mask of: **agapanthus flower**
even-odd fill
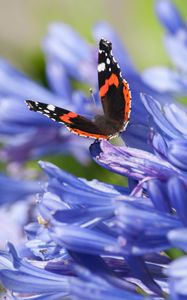
[[[106,297],[111,300],[130,299],[163,299],[167,297],[171,299],[186,299],[186,259],[185,252],[187,248],[187,210],[186,137],[186,109],[171,101],[168,92],[186,93],[185,86],[180,85],[184,77],[177,73],[178,83],[177,89],[170,90],[165,88],[164,94],[143,84],[143,79],[136,71],[128,58],[127,65],[129,69],[129,81],[134,79],[134,103],[140,103],[140,108],[134,108],[133,122],[130,124],[131,130],[135,119],[139,130],[134,140],[138,147],[115,146],[106,141],[94,142],[90,147],[90,153],[92,157],[100,166],[123,176],[128,177],[129,183],[128,187],[107,184],[96,180],[90,181],[76,177],[47,162],[40,162],[40,166],[48,177],[48,183],[42,185],[43,191],[36,197],[38,221],[27,225],[25,229],[29,241],[25,244],[29,252],[24,259],[19,256],[12,244],[8,243],[8,252],[0,252],[0,280],[7,292],[12,294],[13,299],[57,299],[100,300]],[[71,33],[72,39],[63,40],[61,36],[60,25],[54,25],[49,33],[53,36],[53,43],[50,43],[51,35],[45,40],[44,47],[49,65],[60,73],[68,67],[67,75],[91,83],[88,76],[92,71],[92,57],[86,43],[82,42],[82,46],[85,51],[86,61],[81,51],[72,48],[73,41],[80,38],[68,27],[63,28],[67,34]],[[176,27],[182,26],[181,19],[168,1],[157,1],[158,5],[166,5],[168,15],[162,15],[168,27],[173,35]],[[95,30],[95,35],[99,36],[102,29],[108,39],[107,33],[115,40],[117,46],[116,50],[120,55],[121,47],[116,36],[107,25],[102,23]],[[74,66],[78,67],[81,61],[82,73],[74,75]],[[51,78],[50,83],[59,91],[59,81]],[[61,57],[59,49],[63,49],[66,59]],[[171,27],[170,18],[175,18],[175,24]],[[144,113],[136,120],[137,111]],[[178,256],[185,256],[173,262],[170,261]],[[60,60],[61,68],[56,68]],[[141,134],[143,142],[139,144]],[[164,99],[159,102],[161,94]],[[128,131],[126,135],[128,143],[133,145],[128,141]],[[143,94],[138,94],[142,88]],[[149,147],[144,147],[148,141]],[[145,93],[149,91],[150,96]]]
[[[28,296],[28,299],[49,299],[53,300],[58,299],[60,300],[69,295],[68,288],[68,278],[52,273],[50,273],[41,268],[37,267],[26,261],[20,258],[12,244],[8,243],[8,248],[9,252],[7,254],[4,252],[1,253],[0,266],[0,280],[4,287],[10,289],[15,293],[12,299],[27,299],[27,295],[32,294],[33,298]]]
[[[46,261],[46,270],[61,275],[71,275],[70,293],[81,299],[81,290],[76,288],[81,287],[82,276],[86,276],[88,292],[87,298],[89,299],[89,286],[93,288],[95,295],[100,299],[111,290],[111,299],[119,294],[119,300],[126,292],[128,297],[138,297],[139,291],[152,295],[164,296],[164,291],[168,289],[166,278],[163,274],[163,270],[167,265],[169,261],[165,256],[155,254],[173,247],[167,234],[174,230],[180,230],[184,226],[179,216],[175,216],[162,211],[154,207],[151,197],[143,197],[129,196],[129,189],[116,186],[112,186],[96,181],[87,181],[68,174],[52,164],[41,162],[40,164],[49,177],[49,182],[38,200],[38,211],[40,222],[26,228],[27,233],[30,240],[27,246],[37,259],[42,259]],[[16,286],[20,283],[15,280],[11,286],[9,284],[10,276],[13,276],[12,272],[3,272],[3,285],[12,291],[17,292]],[[103,285],[97,294],[94,280],[99,280]],[[74,266],[75,263],[81,265],[85,270],[77,272]],[[44,297],[44,291],[32,291],[39,293]],[[68,264],[63,264],[63,260],[67,260]],[[54,297],[58,298],[57,289]],[[25,290],[30,294],[32,290]]]
[[[147,142],[148,125],[146,115],[146,111],[141,104],[140,96],[140,92],[144,92],[155,96],[161,101],[171,102],[171,93],[163,93],[154,89],[144,82],[142,77],[133,64],[125,48],[121,42],[116,32],[106,22],[100,22],[95,25],[93,29],[93,36],[98,41],[103,37],[112,42],[114,55],[119,63],[123,75],[128,82],[132,93],[133,102],[132,103],[132,110],[130,123],[125,133],[122,133],[122,137],[128,145],[152,151]],[[49,27],[49,31],[45,39],[44,38],[43,48],[46,55],[47,64],[66,70],[67,74],[77,81],[79,75],[79,80],[83,81],[93,88],[97,92],[98,88],[96,67],[97,61],[97,49],[93,48],[89,48],[83,39],[80,40],[80,36],[68,26],[60,23],[54,23]],[[84,56],[81,50],[74,47],[75,43],[81,45],[84,50]],[[69,37],[71,32],[71,40]],[[95,97],[98,98],[96,93]],[[48,73],[50,74],[50,68]]]
[[[30,99],[47,102],[53,104],[87,115],[92,115],[94,111],[90,97],[85,96],[81,91],[72,89],[70,82],[71,77],[77,81],[86,83],[96,91],[95,97],[97,101],[97,49],[88,43],[70,27],[64,24],[57,23],[50,26],[49,31],[43,43],[43,48],[46,58],[46,72],[48,81],[51,91],[50,91],[29,79],[15,69],[5,61],[1,59],[0,68],[0,78],[1,112],[0,116],[1,128],[0,133],[3,138],[5,145],[2,158],[22,162],[31,158],[37,158],[48,153],[70,153],[74,155],[82,162],[86,162],[88,158],[88,142],[84,139],[80,143],[76,136],[69,133],[61,126],[47,120],[43,117],[29,112],[25,106],[23,100]],[[95,39],[98,40],[102,37],[108,38],[113,43],[114,53],[121,67],[123,75],[129,82],[133,97],[131,121],[127,129],[126,133],[121,135],[130,146],[141,148],[152,151],[147,142],[148,125],[146,117],[146,111],[141,104],[140,95],[140,91],[154,96],[161,101],[171,102],[171,93],[160,92],[146,84],[141,76],[132,63],[126,50],[123,46],[114,30],[107,23],[99,23],[94,27],[93,34]]]
[[[36,224],[29,228],[27,226],[27,232],[32,239],[27,245],[35,255],[46,260],[57,257],[59,261],[64,257],[63,251],[69,253],[69,256],[74,258],[76,262],[81,264],[95,273],[104,276],[106,280],[115,286],[135,292],[140,288],[138,284],[133,285],[128,279],[134,276],[142,281],[150,290],[161,295],[162,291],[153,279],[154,273],[150,262],[156,258],[142,258],[150,253],[170,248],[171,246],[167,238],[167,234],[170,230],[183,227],[181,221],[175,217],[169,216],[154,209],[149,198],[128,197],[129,190],[125,188],[121,188],[117,186],[112,186],[96,181],[91,182],[77,178],[63,171],[51,164],[42,162],[41,166],[49,176],[49,183],[43,195],[38,202],[40,216],[43,221],[40,226]],[[52,267],[53,263],[48,268],[49,271],[63,272],[57,260],[55,269]],[[126,272],[126,279],[116,275],[122,273]],[[162,267],[158,271],[158,276],[162,277]],[[164,258],[160,257],[157,262],[163,263]],[[139,221],[136,225],[133,220],[138,217]],[[51,252],[52,248],[58,250],[58,256],[56,251]],[[121,262],[119,266],[116,265],[117,261]],[[127,271],[123,270],[125,263]],[[106,270],[102,268],[106,264]],[[101,260],[100,255],[104,256]],[[155,237],[157,241],[155,244]]]
[[[0,226],[0,249],[4,248],[7,240],[14,242],[14,244],[21,246],[25,240],[25,236],[23,226],[32,220],[35,216],[30,212],[33,211],[34,200],[36,193],[41,192],[41,186],[37,180],[26,180],[14,178],[1,173],[0,176],[0,192],[1,196],[0,201],[0,217],[1,221]]]
[[[5,146],[1,153],[1,159],[5,159],[9,161],[14,161],[23,162],[26,160],[39,157],[45,154],[52,153],[70,153],[74,155],[82,162],[88,161],[88,153],[86,149],[88,145],[88,141],[83,140],[82,143],[77,143],[77,136],[71,136],[60,126],[50,121],[39,115],[39,116],[28,111],[25,105],[24,100],[28,98],[39,99],[43,99],[50,103],[61,105],[77,110],[83,109],[86,110],[91,102],[88,102],[82,93],[78,91],[73,92],[69,87],[68,82],[68,78],[61,78],[61,83],[65,92],[62,96],[49,91],[16,70],[9,64],[5,61],[1,59],[0,66],[0,76],[1,80],[0,87],[0,93],[1,97],[0,102],[1,107],[0,118],[1,125],[0,134]]]
[[[186,257],[185,257],[178,259],[171,263],[167,271],[167,273],[169,277],[169,283],[171,291],[172,297],[172,299],[186,299],[187,295],[187,288],[186,290],[187,284],[187,272],[186,274],[187,266],[187,261]]]
[[[176,69],[172,69],[166,66],[158,66],[152,67],[144,71],[142,75],[145,82],[154,88],[163,92],[172,92],[178,94],[179,96],[186,95],[187,77],[187,66],[186,62],[187,56],[187,36],[186,21],[185,21],[172,1],[168,0],[155,0],[155,11],[158,18],[165,30],[164,43],[165,48],[170,59],[175,68]]]

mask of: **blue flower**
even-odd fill
[[[31,242],[29,246],[30,250],[34,245],[34,253],[38,256],[39,251],[43,249],[47,253],[42,257],[45,259],[50,256],[56,257],[56,253],[51,251],[51,245],[54,249],[55,245],[73,255],[74,260],[78,263],[95,272],[104,272],[103,276],[108,276],[110,271],[103,270],[102,266],[104,262],[98,260],[99,255],[110,257],[111,261],[115,260],[115,257],[124,257],[135,277],[139,279],[151,290],[158,294],[163,294],[160,288],[154,281],[152,276],[146,266],[143,256],[153,252],[158,252],[170,248],[171,244],[168,235],[172,230],[182,229],[183,227],[179,212],[179,217],[168,215],[167,211],[160,212],[151,205],[152,198],[144,198],[128,196],[128,189],[107,185],[97,181],[89,182],[85,180],[77,178],[61,170],[52,164],[41,162],[40,164],[49,177],[49,183],[39,201],[38,206],[38,211],[43,221],[43,226],[38,230],[38,225],[33,227],[32,235],[33,243]],[[97,263],[97,268],[92,269],[94,259]],[[115,276],[109,279],[115,286]],[[45,238],[46,232],[48,232],[49,240]]]
[[[49,66],[49,74],[54,74],[50,70],[50,66],[56,68],[65,70],[66,73],[76,80],[83,81],[95,88],[96,92],[98,89],[96,66],[97,62],[97,49],[89,45],[74,31],[69,26],[58,23],[54,23],[49,27],[49,31],[43,43],[43,48],[46,55],[46,61]],[[171,101],[171,93],[167,94],[156,90],[146,83],[133,64],[126,50],[115,31],[105,22],[98,22],[93,29],[93,36],[98,42],[103,37],[109,40],[113,43],[113,52],[121,68],[123,75],[128,82],[131,90],[134,101],[132,101],[132,109],[131,120],[126,132],[121,135],[130,146],[152,151],[147,142],[148,126],[145,110],[141,103],[140,92],[144,92],[155,96],[161,101]],[[81,46],[78,49],[73,46],[78,44]],[[59,80],[55,80],[54,84],[58,84]]]
[[[118,147],[111,145],[108,141],[103,141],[99,143],[95,143],[90,146],[90,151],[93,158],[98,164],[112,171],[121,175],[127,176],[137,180],[141,180],[147,177],[152,178],[158,178],[163,180],[175,175],[183,177],[185,175],[175,168],[171,164],[164,160],[148,152],[142,150],[126,147],[127,146]]]
[[[61,126],[49,120],[44,117],[29,111],[23,101],[28,98],[43,100],[43,101],[72,109],[78,112],[83,109],[88,112],[89,103],[81,92],[73,92],[70,90],[67,82],[69,78],[61,78],[61,83],[65,92],[62,96],[49,91],[26,77],[26,76],[16,70],[9,64],[5,60],[0,60],[0,96],[1,94],[0,102],[1,107],[0,118],[0,133],[3,138],[4,148],[1,152],[1,158],[8,160],[22,162],[29,159],[36,158],[49,153],[71,153],[82,162],[85,163],[89,160],[87,150],[88,142],[84,138],[81,143],[77,143],[78,137],[70,134]]]
[[[110,300],[116,300],[125,299],[138,300],[145,299],[143,296],[137,295],[116,287],[111,284],[109,284],[106,280],[101,277],[94,275],[90,272],[89,271],[79,267],[78,269],[77,267],[77,272],[80,276],[80,278],[72,278],[70,282],[70,288],[73,295],[77,300],[102,300],[106,298]],[[87,283],[85,288],[85,282]]]
[[[63,276],[48,272],[40,267],[37,267],[25,260],[22,260],[18,255],[15,249],[10,242],[8,245],[8,253],[1,253],[0,258],[0,280],[4,287],[12,291],[17,299],[23,299],[21,298],[27,299],[27,295],[26,298],[23,296],[28,294],[28,299],[37,299],[39,300],[44,299],[59,300],[69,295],[69,287],[68,278]],[[30,298],[29,295],[34,297]]]
[[[60,91],[59,95],[63,89],[63,85],[59,80],[58,73],[63,71],[66,75],[84,83],[94,84],[96,80],[96,65],[97,55],[94,48],[91,46],[75,31],[71,27],[66,24],[60,23],[54,23],[49,26],[48,33],[43,42],[43,49],[46,56],[47,70],[47,74],[53,89]],[[53,76],[57,71],[57,76],[54,78]],[[51,70],[55,70],[56,71],[51,73]]]
[[[162,105],[156,100],[151,97],[146,95],[142,95],[142,100],[151,118],[150,122],[150,126],[153,128],[152,137],[151,136],[152,141],[151,142],[157,155],[159,155],[164,159],[168,161],[181,173],[184,178],[186,178],[186,150],[187,133],[186,129],[187,123],[187,118],[186,120],[187,112],[186,107],[178,104],[173,103]]]
[[[187,267],[187,258],[185,257],[178,259],[171,263],[167,272],[169,279],[170,288],[172,296],[172,299],[186,299],[187,295],[187,271],[186,273]]]
[[[95,180],[89,181],[74,176],[49,163],[40,162],[41,167],[48,177],[48,183],[43,185],[43,189],[37,198],[37,207],[38,223],[34,222],[25,227],[28,239],[26,246],[29,250],[29,260],[20,258],[12,244],[8,244],[9,252],[0,252],[0,278],[2,285],[18,299],[41,299],[58,300],[69,297],[73,299],[102,299],[106,297],[111,300],[130,299],[144,299],[146,295],[150,299],[165,298],[168,292],[170,299],[184,299],[186,295],[186,257],[176,261],[169,266],[171,260],[168,256],[173,246],[184,255],[187,248],[187,211],[186,136],[186,109],[171,101],[173,92],[178,95],[186,92],[185,73],[171,72],[163,70],[162,77],[168,79],[163,86],[145,83],[145,77],[138,73],[115,33],[106,23],[99,23],[94,30],[94,35],[97,40],[101,35],[111,40],[114,44],[114,52],[124,73],[127,65],[127,78],[131,86],[133,95],[135,99],[131,124],[124,134],[129,145],[137,147],[115,146],[106,141],[92,143],[90,153],[97,163],[108,170],[128,177],[129,187],[122,187],[108,184]],[[47,63],[47,75],[56,100],[63,98],[67,105],[78,93],[72,92],[69,83],[69,77],[96,86],[96,76],[92,75],[95,69],[97,51],[88,44],[67,25],[53,24],[43,44]],[[23,126],[31,128],[43,128],[49,132],[49,122],[31,114],[25,122],[17,121],[21,114],[19,108],[17,114],[12,120],[3,109],[4,121],[1,131],[8,136],[19,134],[20,141],[25,145]],[[186,27],[173,5],[169,2],[159,0],[156,5],[161,20],[168,30],[169,42],[178,36],[178,31]],[[49,150],[43,149],[44,142],[40,140],[35,148],[38,156]],[[14,85],[1,89],[6,97]],[[60,86],[60,77],[66,87],[65,92]],[[58,124],[53,126],[54,133],[59,132]],[[9,104],[15,96],[14,91],[9,97]],[[16,84],[23,81],[23,75],[18,75],[19,79]],[[175,86],[171,87],[171,80],[175,79]],[[139,95],[140,91],[148,93],[154,97],[145,94]],[[75,42],[81,46],[75,49]],[[59,150],[58,143],[53,149]],[[171,17],[175,21],[171,25]],[[86,103],[81,95],[82,103]]]
[[[46,58],[46,72],[49,84],[52,91],[49,91],[35,83],[16,70],[3,59],[0,63],[0,95],[5,98],[1,98],[1,111],[0,115],[1,121],[0,132],[4,137],[5,147],[3,151],[4,159],[22,162],[31,158],[36,158],[48,153],[70,153],[77,157],[82,163],[88,161],[88,154],[86,150],[88,143],[84,138],[80,144],[80,139],[67,132],[62,126],[48,120],[44,117],[28,111],[22,100],[28,98],[58,105],[82,114],[92,115],[91,101],[81,91],[73,91],[70,82],[70,78],[86,83],[97,91],[97,74],[96,70],[97,58],[97,49],[86,42],[71,28],[64,24],[57,23],[50,26],[49,31],[43,43],[43,48]],[[124,76],[130,84],[133,99],[132,108],[131,122],[126,132],[121,135],[129,145],[147,150],[152,151],[151,147],[147,144],[148,126],[146,115],[146,111],[142,105],[139,94],[145,92],[156,97],[161,101],[171,101],[171,95],[164,92],[160,92],[146,84],[141,76],[134,67],[125,49],[113,29],[107,23],[98,23],[94,29],[94,36],[97,40],[104,36],[113,42],[114,53],[121,67]],[[74,45],[79,45],[75,50]],[[16,135],[16,140],[11,137]]]
[[[183,217],[179,195],[173,206],[176,210],[179,216],[169,215],[167,211],[162,211],[153,207],[152,195],[150,191],[150,198],[145,197],[128,196],[129,189],[116,186],[112,186],[96,181],[87,181],[68,174],[52,164],[41,162],[40,164],[49,177],[49,182],[38,200],[39,224],[28,225],[26,229],[30,241],[27,245],[36,257],[49,261],[45,270],[58,274],[68,281],[68,274],[74,273],[74,263],[81,265],[88,270],[82,270],[77,279],[71,276],[69,293],[81,298],[81,291],[78,287],[82,286],[82,275],[91,274],[87,278],[87,297],[91,297],[89,286],[95,289],[94,276],[106,282],[98,293],[99,298],[111,291],[111,296],[115,293],[121,297],[127,293],[128,298],[133,291],[134,296],[142,290],[139,280],[146,286],[148,295],[152,292],[163,297],[162,284],[158,285],[155,281],[157,277],[162,281],[163,259],[161,255],[157,260],[157,274],[155,278],[155,257],[150,258],[146,257],[149,253],[157,253],[171,247],[169,235],[173,230],[182,230],[184,225],[182,221]],[[43,297],[49,292],[51,297],[58,299],[60,291],[53,284],[44,291],[44,284],[48,285],[45,271],[40,270],[30,274],[28,269],[22,269],[22,262],[16,258],[20,262],[15,270],[4,270],[0,272],[3,285],[14,292],[31,294],[36,293]],[[40,275],[40,285],[33,288],[32,284],[28,287],[27,278],[34,284]],[[169,181],[168,195],[172,194],[172,186],[177,183]],[[64,267],[60,262],[67,258],[69,262],[69,267]],[[19,278],[26,281],[23,287],[19,289]],[[127,280],[129,276],[134,278],[133,284]],[[116,259],[121,263],[117,268]],[[146,184],[146,180],[142,188],[146,189]],[[105,290],[105,285],[111,287]],[[58,259],[54,264],[53,259]],[[60,281],[60,277],[54,277]],[[147,190],[151,190],[150,185]]]
[[[36,193],[41,192],[41,187],[37,181],[33,181],[17,179],[9,177],[1,173],[0,176],[0,189],[1,195],[0,204],[10,204],[15,202],[16,201],[24,200],[27,197],[31,195],[35,195]]]
[[[30,211],[33,204],[31,200],[34,198],[35,194],[41,192],[41,185],[36,181],[17,179],[9,177],[1,173],[0,176],[0,191],[1,195],[0,204],[0,217],[1,221],[0,226],[0,248],[3,249],[7,239],[13,242],[17,245],[17,244],[21,247],[25,239],[24,240],[23,226],[27,223],[31,221],[31,215],[32,215]]]
[[[142,76],[143,76],[144,81],[152,87],[162,92],[173,92],[179,95],[186,95],[187,79],[187,34],[186,23],[183,19],[176,7],[170,0],[158,0],[154,2],[156,3],[155,8],[156,13],[161,23],[165,29],[164,44],[167,52],[172,62],[176,68],[176,70],[173,70],[167,67],[153,67],[146,70],[145,71]]]

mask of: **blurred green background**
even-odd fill
[[[41,42],[47,31],[48,23],[55,21],[61,21],[70,24],[88,40],[93,41],[91,33],[92,28],[95,22],[101,20],[106,20],[116,29],[129,52],[134,62],[140,70],[153,65],[170,64],[162,44],[163,30],[154,13],[154,0],[61,0],[0,0],[0,55],[7,59],[17,67],[23,71],[32,78],[39,81],[44,82],[44,61],[41,49]],[[64,158],[60,157],[47,157],[46,159],[54,162],[58,165],[74,173],[78,176],[86,177],[90,179],[95,177],[108,182],[115,183],[124,183],[124,179],[121,179],[118,175],[114,176],[94,164],[86,168],[79,166],[72,158],[68,157]],[[181,0],[173,0],[185,18],[187,14],[187,1]]]
[[[167,63],[167,57],[162,46],[162,36],[163,30],[154,13],[154,0],[67,0],[13,0],[0,0],[0,54],[10,60],[16,65],[25,70],[29,70],[29,66],[28,59],[39,53],[41,41],[46,32],[49,23],[55,21],[62,21],[72,25],[77,30],[87,39],[91,41],[91,32],[93,24],[99,20],[106,20],[117,30],[133,59],[140,69],[155,64]],[[184,16],[186,15],[187,1],[183,0],[173,0]],[[32,76],[32,69],[30,71]]]

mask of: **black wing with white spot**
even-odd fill
[[[105,84],[106,80],[108,80],[112,74],[115,74],[117,76],[118,80],[122,82],[123,78],[122,77],[120,68],[113,55],[112,50],[112,43],[104,39],[101,39],[99,44],[98,59],[98,68],[97,66],[98,73],[98,77],[99,91]]]
[[[25,100],[26,104],[31,111],[34,111],[42,114],[50,118],[54,121],[58,122],[62,122],[62,120],[60,118],[61,116],[69,113],[69,111],[68,110],[57,107],[51,104],[47,104],[40,102],[38,102],[30,100]]]
[[[68,128],[68,130],[78,135],[92,138],[97,139],[107,139],[111,138],[111,136],[106,134],[105,131],[100,128],[92,121],[78,114],[68,110],[61,108],[55,106],[50,104],[46,104],[29,100],[26,100],[26,103],[29,109],[32,111],[38,112],[48,117],[57,122],[62,123]]]
[[[123,128],[124,121],[126,124],[129,118],[130,102],[131,99],[129,87],[126,81],[122,77],[120,68],[114,57],[112,53],[112,43],[107,41],[108,40],[101,39],[99,44],[98,63],[98,74],[99,92],[105,116],[119,123],[119,127]],[[128,113],[127,110],[127,105],[128,107]]]

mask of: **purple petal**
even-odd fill
[[[168,272],[170,276],[173,276],[177,278],[187,277],[187,259],[186,257],[182,257],[184,258],[181,258],[177,260],[176,260],[170,264],[169,272]]]
[[[139,295],[135,293],[131,293],[125,290],[116,287],[109,283],[101,277],[94,274],[83,268],[77,267],[78,272],[78,278],[72,278],[70,282],[70,285],[71,291],[76,300],[101,300],[105,299],[112,300],[119,300],[123,299],[130,300],[143,300],[141,295]],[[85,287],[86,289],[86,294],[85,291]]]
[[[147,176],[156,177],[164,179],[172,175],[177,174],[173,167],[165,161],[158,158],[152,154],[144,151],[132,148],[124,147],[116,147],[105,141],[99,143],[95,143],[90,146],[90,151],[93,158],[98,164],[108,169],[109,170],[125,176],[131,177],[135,179],[140,180]]]
[[[57,221],[64,223],[72,223],[81,224],[89,222],[89,224],[98,222],[102,219],[111,217],[113,214],[113,209],[112,211],[110,207],[107,208],[105,207],[98,207],[94,208],[89,208],[91,209],[85,208],[70,209],[64,210],[57,210],[53,216]]]
[[[34,181],[19,180],[17,179],[11,178],[2,174],[0,174],[0,194],[1,192],[0,204],[9,203],[13,203],[20,200],[23,200],[30,195],[35,194],[39,192],[41,192],[41,188],[38,182]]]
[[[186,106],[181,105],[178,103],[174,103],[174,102],[167,105],[166,105],[162,108],[164,108],[163,114],[164,112],[165,116],[170,123],[182,134],[182,138],[184,136],[187,140],[187,125],[186,127],[187,121],[187,111]]]
[[[170,248],[170,244],[167,237],[168,233],[173,229],[177,228],[181,228],[182,224],[177,218],[168,215],[168,214],[159,212],[149,206],[145,205],[138,205],[125,202],[124,201],[123,205],[119,205],[115,211],[119,238],[118,237],[119,243],[125,254],[138,255],[143,255],[147,253],[157,252],[166,249]],[[138,222],[134,222],[135,219]]]
[[[171,138],[176,138],[182,135],[181,134],[169,121],[168,121],[163,112],[163,106],[161,106],[161,104],[150,96],[143,94],[141,94],[141,97],[144,105],[147,110],[151,116],[154,122],[163,133],[164,131],[164,134]]]
[[[92,55],[92,48],[85,42],[83,38],[69,26],[65,24],[61,23],[54,23],[49,26],[49,31],[43,43],[43,49],[46,55],[46,60],[54,60],[63,66],[68,74],[69,75],[77,80],[90,83],[95,84],[96,80],[95,61]]]
[[[169,143],[168,152],[168,158],[171,163],[177,167],[182,170],[187,171],[187,140],[181,140],[183,139],[178,140],[174,139]]]
[[[167,185],[168,187],[168,193],[172,202],[173,207],[176,209],[177,214],[182,222],[183,222],[184,226],[187,226],[187,203],[186,199],[187,195],[187,188],[181,180],[177,177],[173,177],[171,178],[170,178]]]
[[[150,180],[147,182],[147,186],[148,192],[153,203],[156,209],[160,210],[159,211],[171,213],[171,208],[165,189],[165,184],[156,179],[152,180]]]
[[[51,101],[55,102],[55,97],[57,101],[56,103],[60,101],[60,98],[54,96],[51,92],[46,89],[25,76],[25,75],[18,71],[6,61],[2,59],[0,61],[0,93],[1,95],[10,97],[13,96],[23,100],[28,99],[38,99],[47,101]]]
[[[185,28],[185,24],[181,16],[181,15],[174,4],[173,5],[172,1],[166,0],[158,0],[156,1],[156,5],[155,7],[157,15],[159,19],[162,24],[166,29],[168,31],[172,34],[174,34],[179,30],[182,28]]]
[[[153,152],[152,148],[148,143],[148,139],[149,131],[150,129],[146,126],[142,124],[136,124],[130,123],[127,127],[127,129],[123,132],[122,132],[120,136],[121,136],[125,143],[126,144],[131,147],[133,148],[137,148],[145,151],[152,152]]]
[[[184,30],[180,32],[179,31],[178,36],[168,35],[167,34],[164,40],[165,47],[174,65],[178,67],[181,71],[187,72],[187,51],[186,44],[183,42],[186,42],[187,36],[186,29],[184,32]]]
[[[142,74],[142,78],[147,85],[148,85],[159,92],[169,92],[173,93],[186,94],[187,92],[187,77],[185,74],[183,75],[179,73],[168,68],[162,67],[151,67],[153,68],[146,69]]]
[[[160,287],[152,278],[151,274],[150,274],[146,265],[145,262],[142,257],[127,256],[126,258],[127,262],[130,266],[132,270],[136,277],[142,281],[150,290],[157,294],[161,296],[163,295],[163,292]]]
[[[166,142],[162,135],[158,133],[153,133],[153,136],[151,138],[151,144],[154,150],[158,156],[164,159],[167,157],[168,151],[168,147]]]
[[[48,189],[57,195],[67,203],[71,205],[72,209],[74,207],[76,208],[78,204],[89,206],[89,207],[96,206],[110,205],[114,198],[119,196],[119,197],[123,195],[127,195],[128,189],[122,187],[110,185],[96,180],[89,181],[85,179],[78,178],[60,169],[54,165],[46,162],[40,162],[40,165],[47,175],[50,177]]]
[[[69,79],[66,71],[62,64],[58,63],[60,62],[54,59],[52,60],[48,59],[47,63],[46,64],[46,73],[50,87],[51,87],[52,91],[58,95],[66,99],[71,99],[71,88]]]
[[[12,257],[13,261],[13,265],[9,267],[8,264],[6,267],[5,264],[1,266],[0,277],[3,286],[15,292],[24,293],[22,294],[31,293],[31,294],[38,293],[50,293],[63,292],[65,296],[69,293],[67,292],[68,288],[68,282],[66,277],[61,276],[46,271],[40,268],[34,266],[28,262],[19,258],[14,247],[9,242],[9,252]],[[0,262],[5,260],[4,256],[0,255]],[[9,257],[7,257],[7,261],[11,261]]]
[[[0,274],[0,277],[1,281],[5,287],[15,292],[24,293],[33,293],[31,294],[38,293],[62,292],[66,290],[67,290],[67,279],[66,282],[62,279],[64,278],[59,278],[59,280],[55,280],[42,278],[39,275],[34,277],[34,276],[20,272],[6,270],[2,270]],[[67,291],[63,293],[67,295]],[[43,271],[45,275],[45,272],[47,271]]]
[[[72,225],[66,226],[67,225],[56,226],[51,230],[50,234],[54,241],[60,246],[70,250],[79,252],[84,253],[98,255],[118,255],[122,253],[120,246],[116,242],[115,238],[104,233],[85,228],[80,227]]]
[[[185,251],[187,251],[187,230],[186,228],[183,228],[179,229],[174,229],[170,231],[169,230],[168,237],[168,238],[171,243],[174,247],[177,247],[183,249]]]
[[[170,287],[172,294],[173,299],[178,299],[183,300],[181,299],[186,299],[187,293],[187,258],[185,257],[178,259],[171,263],[167,272],[170,278]]]

